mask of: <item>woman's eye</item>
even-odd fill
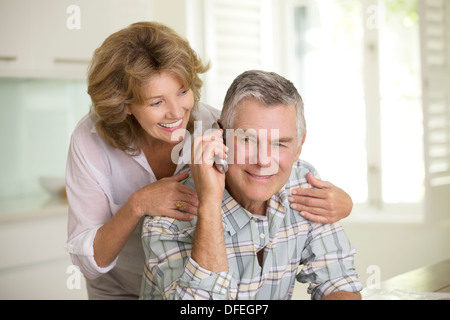
[[[179,93],[182,95],[186,95],[187,94],[189,90],[183,90]]]
[[[157,102],[153,102],[149,104],[149,106],[154,107],[160,106],[159,105],[163,102],[161,101],[155,101]]]

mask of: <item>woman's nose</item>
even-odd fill
[[[168,108],[167,117],[171,119],[180,119],[184,116],[185,112],[184,108],[179,104],[175,102],[171,102],[169,103],[168,104]]]

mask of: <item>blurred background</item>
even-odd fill
[[[355,205],[351,216],[341,222],[358,251],[356,263],[364,286],[416,268],[450,258],[450,2],[443,0],[90,0],[0,0],[0,299],[86,299],[83,279],[78,283],[68,255],[63,248],[66,238],[67,206],[61,186],[64,180],[66,156],[72,130],[91,105],[87,94],[86,71],[93,52],[108,35],[138,21],[157,21],[167,24],[187,39],[203,60],[211,62],[212,68],[203,77],[202,101],[220,109],[227,88],[238,74],[249,69],[261,69],[278,72],[293,81],[304,99],[308,133],[301,158],[313,164],[324,179],[346,190],[353,198]],[[298,284],[295,290],[294,299],[308,299],[305,286]]]

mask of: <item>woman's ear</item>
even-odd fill
[[[128,115],[132,115],[133,114],[131,108],[131,104],[125,103],[125,111],[126,111]]]

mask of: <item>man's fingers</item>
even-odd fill
[[[194,139],[193,148],[193,153],[191,159],[193,164],[200,164],[205,163],[212,166],[214,156],[216,155],[221,158],[226,159],[226,153],[229,148],[224,145],[222,140],[217,137],[212,139],[210,134],[205,136],[201,136]]]

